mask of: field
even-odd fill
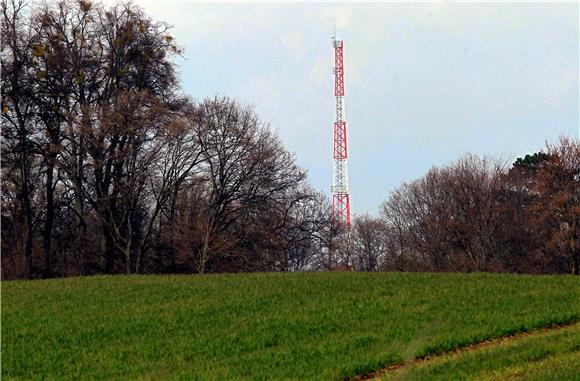
[[[482,381],[507,380],[537,381],[552,380],[580,380],[580,322],[572,326],[547,332],[536,332],[522,337],[501,339],[488,344],[484,343],[481,347],[450,355],[445,355],[440,357],[384,374],[380,379],[384,381],[437,380],[469,380],[476,379]]]
[[[2,282],[2,379],[104,379],[263,380],[272,379],[329,380],[350,378],[421,356],[438,354],[485,340],[555,325],[580,321],[580,278],[568,276],[532,276],[471,274],[348,273],[306,273],[185,276],[106,276],[35,281]],[[578,325],[545,333],[535,333],[506,343],[402,368],[383,379],[460,379],[455,375],[491,377],[508,372],[534,372],[523,364],[532,358],[555,379],[563,379],[580,371],[574,364],[580,363],[580,337]]]

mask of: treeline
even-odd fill
[[[44,277],[104,273],[255,271],[285,271],[324,266],[313,261],[328,249],[329,235],[335,230],[327,201],[308,186],[306,175],[277,137],[252,109],[224,96],[196,102],[181,94],[173,58],[180,53],[167,24],[153,21],[132,4],[121,4],[109,8],[86,1],[61,1],[31,8],[22,1],[2,1],[2,273],[4,277]]]
[[[426,175],[395,190],[381,207],[381,217],[362,216],[355,221],[352,235],[355,266],[362,270],[434,271],[478,271],[532,273],[567,273],[578,274],[580,269],[580,142],[564,137],[554,144],[548,144],[545,151],[519,159],[509,168],[503,162],[471,155],[465,156],[453,164],[442,168],[432,168]]]
[[[496,271],[531,273],[578,273],[580,244],[580,143],[565,138],[540,153],[518,160],[511,166],[475,156],[466,156],[451,166],[431,169],[425,177],[399,187],[381,207],[380,217],[357,216],[349,231],[333,218],[327,198],[310,187],[306,175],[267,124],[251,108],[225,96],[195,101],[181,93],[174,57],[182,54],[166,23],[156,22],[131,3],[108,7],[87,1],[64,0],[32,6],[20,0],[2,0],[1,59],[2,128],[1,189],[2,276],[6,278],[28,278],[115,273],[166,273],[315,270]]]

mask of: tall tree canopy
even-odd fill
[[[33,6],[21,0],[2,1],[2,175],[2,225],[3,273],[9,276],[49,276],[73,274],[156,271],[229,271],[287,269],[291,247],[306,244],[321,251],[314,238],[317,223],[304,227],[303,213],[317,197],[306,182],[306,173],[297,166],[294,158],[253,109],[228,98],[212,98],[198,103],[181,94],[175,59],[181,52],[166,23],[154,21],[131,2],[108,7],[87,1],[64,0]],[[302,226],[309,238],[297,243],[288,236],[295,226]]]

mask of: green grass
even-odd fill
[[[410,366],[406,366],[398,370],[389,372],[380,379],[384,381],[439,380],[476,380],[483,381],[506,380],[539,380],[580,380],[580,324],[576,324],[570,327],[546,332],[533,333],[529,336],[505,340],[499,343],[455,354],[446,355]]]
[[[418,356],[442,352],[491,338],[551,325],[580,321],[580,278],[568,276],[527,276],[482,274],[328,273],[187,276],[108,276],[35,281],[2,282],[2,379],[45,379],[50,380],[87,379],[278,380],[341,379],[374,370]]]

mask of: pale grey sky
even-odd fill
[[[460,3],[438,2],[416,3],[199,3],[188,1],[136,0],[151,17],[175,25],[174,35],[185,50],[185,59],[178,59],[185,92],[198,99],[218,94],[231,96],[256,106],[260,115],[276,129],[289,150],[296,153],[299,163],[308,170],[312,185],[328,194],[332,176],[332,126],[333,90],[331,33],[335,21],[338,37],[345,41],[346,110],[349,133],[349,166],[352,209],[354,213],[376,212],[378,206],[396,186],[420,176],[432,166],[451,162],[467,151],[511,159],[539,150],[547,139],[554,139],[563,133],[579,135],[579,14],[578,3],[491,3]]]

